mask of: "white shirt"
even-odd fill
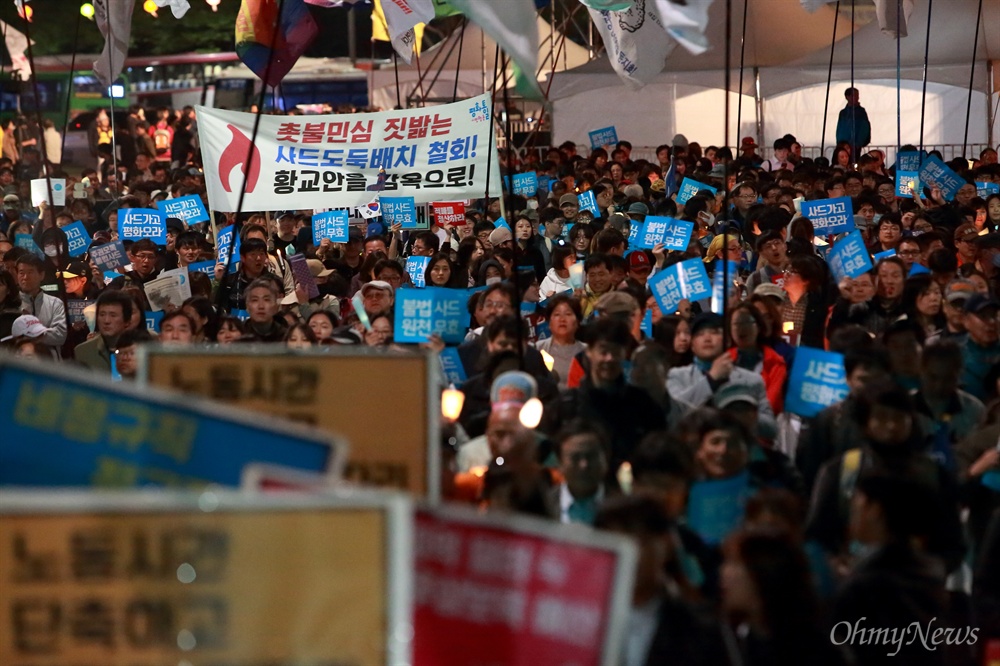
[[[658,596],[641,606],[631,608],[629,612],[627,631],[623,645],[624,651],[623,657],[621,662],[622,666],[645,666],[651,645],[656,633],[659,622],[659,615],[662,598]]]
[[[569,510],[576,499],[569,490],[566,483],[561,483],[559,491],[560,513],[560,522],[566,524],[572,523],[569,514]],[[594,499],[597,504],[601,503],[604,497],[604,490],[603,485],[599,487]]]

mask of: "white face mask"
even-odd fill
[[[49,257],[56,257],[58,254],[58,250],[56,246],[48,245],[44,247],[44,254]]]
[[[502,278],[498,277],[491,277],[486,279],[485,283],[487,284],[485,285],[490,285],[498,283],[502,281]]]
[[[527,202],[527,208],[530,210],[534,210],[538,208],[538,201],[534,199],[529,199]]]

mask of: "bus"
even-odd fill
[[[301,57],[277,87],[265,96],[265,111],[288,111],[296,108],[307,113],[330,112],[342,106],[361,108],[368,106],[368,72],[353,66],[348,58],[313,58]],[[259,102],[263,82],[248,68],[243,63],[223,69],[217,76],[215,82],[214,106],[221,109],[248,110]]]

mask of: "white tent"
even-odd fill
[[[407,96],[414,93],[427,100],[451,101],[455,93],[456,73],[458,81],[457,95],[459,99],[481,94],[491,89],[496,65],[496,42],[473,23],[468,22],[463,30],[456,30],[443,41],[424,51],[408,66],[402,61],[398,62],[399,95],[405,108]],[[539,66],[544,74],[584,65],[589,59],[589,51],[568,39],[560,40],[559,35],[548,22],[538,17],[539,43]],[[388,109],[397,105],[397,68],[390,65],[373,71],[369,94],[372,106]],[[561,41],[563,45],[554,64],[549,56],[554,38],[557,51]]]
[[[550,94],[554,107],[554,140],[585,142],[587,131],[614,122],[620,135],[638,145],[652,146],[667,142],[678,132],[703,143],[722,143],[724,131],[724,48],[725,2],[720,0],[712,4],[708,32],[711,50],[699,57],[678,48],[668,57],[664,71],[654,82],[635,92],[624,87],[604,56],[572,70],[555,74]],[[827,73],[835,12],[831,4],[810,15],[795,0],[753,0],[748,14],[741,128],[736,125],[743,2],[733,2],[733,24],[730,141],[734,145],[740,136],[754,136],[767,143],[790,131],[805,145],[820,145]],[[844,103],[842,92],[851,80],[851,32],[854,36],[854,78],[873,125],[873,144],[896,144],[896,40],[882,34],[869,6],[858,0],[856,29],[852,31],[848,12],[841,7],[825,145],[832,145],[837,116]],[[934,7],[929,57],[925,144],[961,143],[963,131],[978,0],[949,0]],[[909,23],[909,36],[900,41],[902,87],[900,110],[903,142],[919,140],[921,86],[927,18],[927,2],[919,0]],[[985,0],[980,31],[969,138],[970,145],[987,141],[987,97],[991,89],[989,63],[1000,59],[1000,0]]]

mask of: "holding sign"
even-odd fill
[[[591,145],[591,148],[595,150],[604,146],[613,146],[618,144],[618,138],[616,128],[613,126],[606,127],[588,132]]]
[[[703,263],[700,259],[694,258],[670,266],[656,273],[648,282],[650,288],[663,315],[673,314],[681,300],[686,299],[693,301],[702,300],[710,295],[710,282]]]
[[[59,178],[51,178],[49,179],[42,178],[31,180],[31,196],[32,206],[38,206],[42,203],[47,202],[55,206],[64,206],[66,194],[65,187],[65,179]],[[51,183],[52,196],[49,202],[49,183]]]
[[[705,190],[711,191],[713,195],[717,193],[717,188],[708,185],[694,180],[690,178],[685,177],[682,182],[679,190],[677,194],[676,203],[679,205],[683,205],[700,191]]]
[[[578,198],[580,210],[585,210],[591,212],[595,218],[601,216],[601,213],[598,207],[594,193],[591,189],[587,191],[579,194]]]
[[[806,201],[801,204],[802,215],[812,222],[814,230],[816,236],[837,234],[847,232],[855,228],[853,218],[853,204],[850,196],[812,201]]]
[[[156,204],[158,209],[167,217],[177,218],[183,220],[189,225],[195,223],[209,220],[210,218],[200,197],[196,195],[190,195],[183,197],[160,201]]]
[[[836,242],[828,256],[828,263],[838,283],[845,278],[854,278],[872,269],[872,263],[860,232],[856,229]]]
[[[127,265],[129,261],[122,242],[119,241],[90,248],[90,259],[104,272],[108,272]]]
[[[952,201],[959,190],[966,182],[962,177],[946,165],[937,156],[927,156],[923,162],[919,174],[921,182],[930,187],[935,186],[941,189],[943,195],[946,200]]]
[[[529,198],[537,196],[538,190],[538,180],[536,172],[532,172],[513,174],[513,191],[515,195],[521,195]]]
[[[61,228],[67,237],[68,245],[68,252],[71,257],[78,257],[86,252],[91,243],[91,239],[82,221],[78,220]]]
[[[431,335],[439,335],[446,343],[457,344],[462,342],[470,322],[470,315],[465,306],[469,294],[464,290],[434,287],[429,287],[424,289],[411,289],[403,288],[396,291],[394,315],[394,341],[401,343],[416,343],[427,342]]]
[[[426,287],[425,277],[428,264],[430,263],[430,257],[418,256],[410,256],[406,262],[406,270],[414,287],[421,288]]]
[[[849,391],[846,380],[842,354],[820,350],[801,345],[797,350],[789,380],[789,384],[785,406],[786,410],[804,417],[813,417],[825,408],[844,399]]]
[[[166,217],[161,211],[152,209],[130,208],[119,210],[119,235],[124,240],[138,240],[144,238],[148,238],[158,245],[166,245],[167,241],[166,234]]]
[[[401,229],[405,230],[418,228],[414,197],[380,197],[380,201],[383,220],[389,225],[402,224]]]
[[[686,250],[694,226],[692,222],[685,221],[663,216],[647,216],[638,237],[638,248],[652,249],[655,245],[663,243],[667,250]]]
[[[450,225],[453,226],[464,226],[466,222],[465,219],[465,206],[464,202],[434,202],[432,206],[436,222],[440,226]]]
[[[312,218],[313,244],[319,246],[324,238],[337,243],[347,243],[349,236],[349,216],[347,210],[336,210],[313,214]]]
[[[915,192],[919,192],[920,186],[919,173],[916,171],[896,171],[896,190],[895,194],[897,197],[906,198],[912,197]]]

